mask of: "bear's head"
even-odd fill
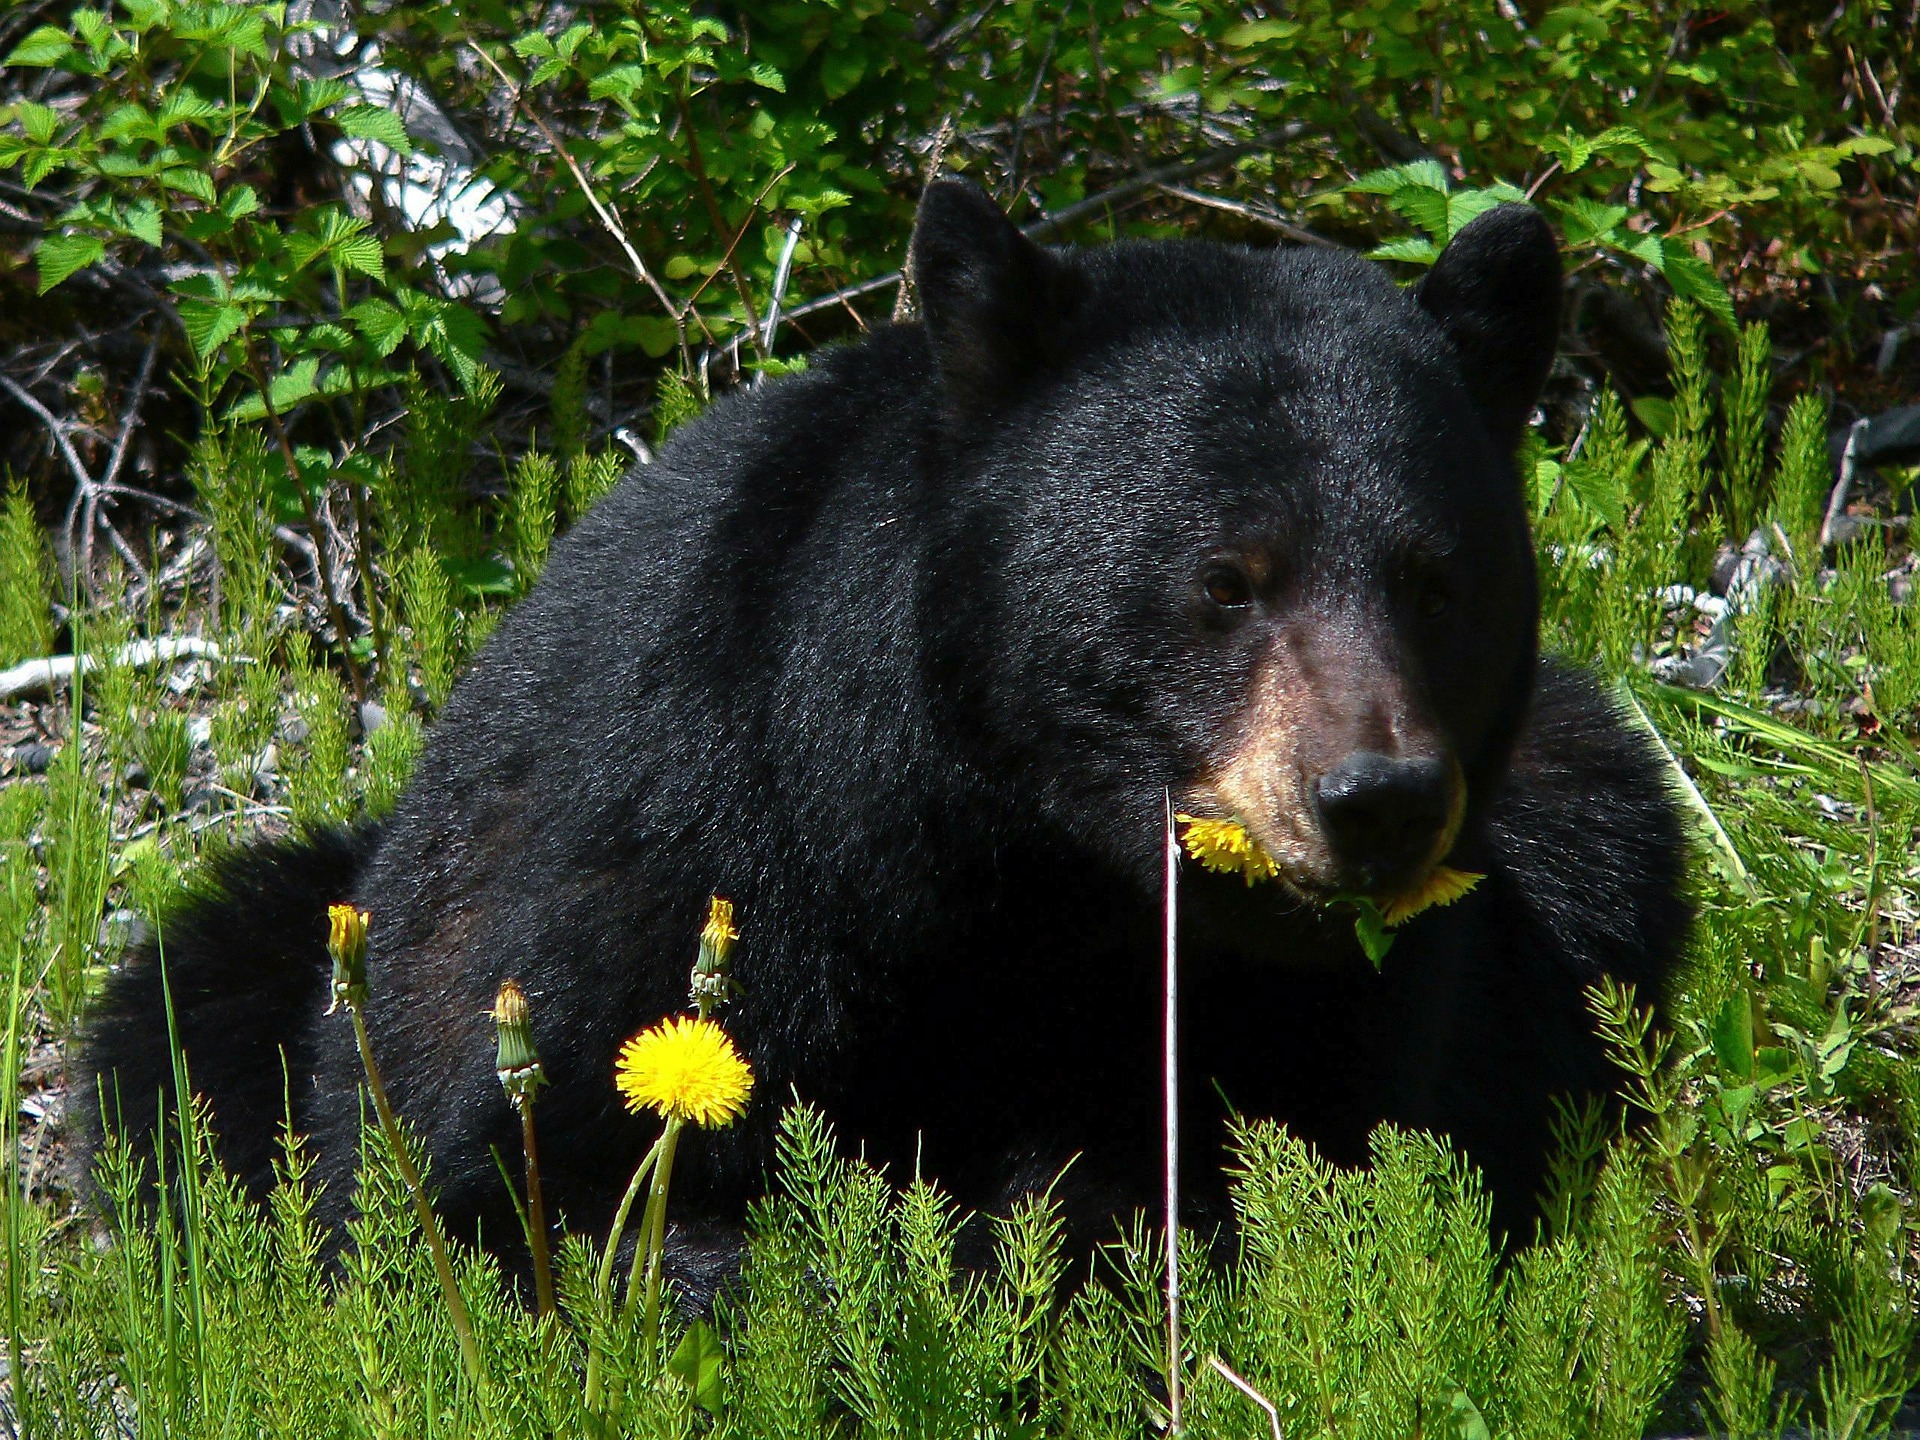
[[[1165,790],[1180,810],[1240,820],[1280,863],[1284,882],[1305,896],[1402,893],[1439,865],[1499,781],[1527,703],[1536,666],[1537,587],[1515,450],[1555,353],[1562,273],[1552,233],[1531,209],[1502,205],[1466,224],[1418,286],[1401,290],[1377,267],[1337,250],[1245,250],[1198,242],[1127,243],[1091,250],[1048,250],[1026,239],[972,183],[946,177],[928,188],[916,223],[910,267],[940,386],[942,444],[924,605],[941,638],[935,674],[997,775],[1011,777],[1039,822],[1147,878],[1157,867]]]

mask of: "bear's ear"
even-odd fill
[[[988,407],[1007,396],[1056,357],[1062,322],[1079,291],[1077,270],[1024,236],[980,187],[965,178],[946,174],[928,185],[918,208],[908,259],[917,301],[950,400],[961,409]]]
[[[1420,304],[1437,320],[1453,345],[1469,395],[1495,442],[1508,449],[1517,445],[1551,367],[1560,333],[1562,277],[1559,252],[1551,230],[1535,210],[1521,204],[1502,204],[1480,214],[1458,232],[1415,291]]]

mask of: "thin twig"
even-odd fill
[[[156,334],[148,345],[128,403],[123,413],[119,436],[112,451],[107,469],[99,484],[102,491],[109,491],[115,486],[145,397],[159,347],[159,338]]]
[[[790,279],[793,256],[796,250],[803,224],[803,217],[796,215],[789,222],[781,254],[776,268],[768,313],[764,322],[762,348],[767,353],[772,354],[785,292]]]
[[[309,533],[314,543],[315,568],[325,608],[331,612],[343,661],[347,669],[354,699],[358,702],[367,699],[365,680],[353,651],[347,618],[335,586],[323,530],[309,489],[301,478],[297,460],[285,427],[271,396],[271,388],[251,336],[242,336],[244,355],[259,392],[268,423],[281,452],[288,479],[299,495]]]
[[[1156,187],[1163,193],[1190,203],[1231,213],[1266,226],[1297,242],[1322,248],[1343,249],[1338,243],[1287,220],[1274,212],[1246,203],[1173,184],[1166,184]]]
[[[1276,1405],[1235,1372],[1215,1353],[1208,1356],[1208,1365],[1265,1412],[1269,1420],[1272,1440],[1284,1440],[1281,1424]]]
[[[481,46],[470,40],[469,47],[510,89],[510,109],[521,108],[569,170],[602,225],[621,248],[636,277],[652,291],[676,326],[683,352],[686,346],[684,314],[654,277],[615,216],[601,201],[576,160],[531,105],[521,107],[522,89]]]

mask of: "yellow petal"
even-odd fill
[[[1414,889],[1394,897],[1381,907],[1382,921],[1387,927],[1398,927],[1429,908],[1450,905],[1472,891],[1485,876],[1481,874],[1461,871],[1444,865],[1436,867],[1423,883]]]
[[[1181,841],[1187,853],[1209,871],[1225,874],[1240,874],[1249,886],[1261,880],[1271,880],[1279,874],[1278,862],[1251,836],[1245,826],[1236,821],[1199,818],[1179,813],[1175,818],[1182,826]]]

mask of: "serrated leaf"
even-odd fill
[[[41,26],[28,34],[0,63],[6,66],[46,67],[54,65],[71,53],[74,47],[69,34],[52,26]]]
[[[1387,260],[1426,265],[1432,265],[1439,257],[1439,248],[1430,240],[1418,237],[1405,237],[1382,245],[1369,252],[1367,258],[1375,260]]]
[[[59,121],[58,113],[50,107],[37,102],[21,101],[14,108],[14,115],[29,138],[41,145],[50,143],[57,132]]]
[[[779,93],[785,93],[787,88],[785,77],[776,69],[770,65],[762,63],[756,63],[748,67],[747,76],[756,84]],[[829,90],[830,99],[834,93]],[[850,83],[847,88],[852,88]]]
[[[164,96],[155,121],[157,129],[163,131],[175,125],[198,122],[221,114],[223,107],[219,104],[208,100],[186,89],[175,89]]]
[[[120,217],[120,227],[128,234],[156,248],[162,245],[162,224],[159,209],[150,201],[143,201],[126,210]]]
[[[339,111],[335,117],[345,135],[375,141],[402,155],[412,154],[414,147],[399,117],[392,110],[370,105],[354,105]]]
[[[332,248],[334,256],[343,269],[357,272],[377,281],[384,279],[384,260],[381,246],[377,238],[369,234],[359,234],[341,241]]]
[[[1624,530],[1626,515],[1626,501],[1620,476],[1600,467],[1576,460],[1563,468],[1563,477],[1567,487],[1577,499],[1616,532]]]
[[[181,301],[177,308],[184,329],[197,356],[205,360],[241,328],[247,315],[241,305],[220,301],[188,301]]]
[[[105,252],[104,240],[94,235],[54,235],[43,239],[34,252],[40,279],[38,294],[45,294],[77,271],[101,259]]]
[[[1731,330],[1737,323],[1731,297],[1713,269],[1685,248],[1684,243],[1669,237],[1663,241],[1665,263],[1661,268],[1675,294],[1696,302]]]
[[[593,99],[626,98],[647,87],[651,78],[646,68],[638,64],[629,64],[614,67],[595,77],[589,86],[589,97]]]
[[[220,210],[230,219],[237,220],[254,213],[260,208],[259,196],[251,185],[242,183],[231,189],[219,203]]]
[[[158,180],[164,187],[186,194],[210,206],[217,204],[217,198],[212,178],[204,171],[191,166],[177,166],[161,171]]]
[[[1397,166],[1384,168],[1367,173],[1345,187],[1351,192],[1390,195],[1410,187],[1422,187],[1439,191],[1444,195],[1451,187],[1444,167],[1437,160],[1424,159]]]
[[[1610,235],[1630,213],[1625,206],[1603,204],[1583,197],[1558,205],[1566,224],[1565,238],[1569,245],[1591,242]]]
[[[406,334],[406,317],[395,307],[382,300],[371,298],[354,305],[345,314],[355,324],[381,357],[391,354]]]
[[[1508,187],[1489,187],[1456,192],[1447,197],[1447,234],[1449,238],[1481,214],[1502,204],[1525,203],[1524,196]]]
[[[1449,197],[1444,191],[1424,186],[1407,186],[1386,197],[1390,207],[1424,231],[1435,243],[1444,244],[1451,234],[1449,219]]]

